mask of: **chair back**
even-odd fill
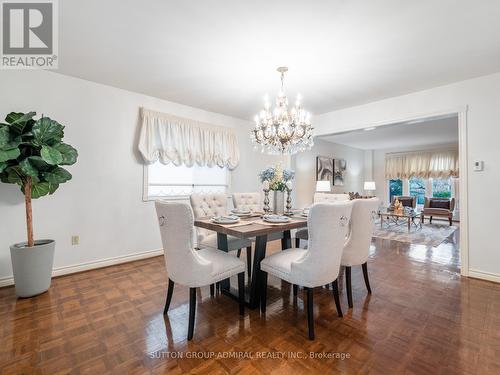
[[[245,210],[258,211],[262,211],[263,207],[263,200],[259,192],[253,192],[249,193],[232,193],[234,208]]]
[[[291,265],[291,272],[296,274],[299,279],[303,281],[303,286],[314,287],[324,285],[329,283],[337,279],[339,272],[342,253],[345,240],[348,230],[348,225],[351,215],[352,201],[344,201],[346,202],[326,203],[318,203],[313,205],[309,211],[308,220],[308,230],[309,234],[308,249],[304,257]]]
[[[416,208],[416,196],[394,196],[393,195],[391,204],[394,204],[396,198],[400,201],[404,208],[405,207]]]
[[[373,222],[377,218],[377,214],[380,204],[380,200],[377,198],[366,199],[354,200],[351,217],[350,233],[345,243],[342,258],[342,266],[348,266],[361,265],[367,261],[373,233],[374,226]]]
[[[192,194],[190,197],[190,201],[193,212],[196,219],[200,218],[224,215],[227,214],[228,209],[227,204],[227,197],[225,194],[217,193],[212,194]],[[200,244],[208,236],[214,232],[201,228],[196,228],[197,238],[197,243]]]
[[[193,278],[199,278],[199,275],[210,275],[212,271],[212,264],[199,257],[194,250],[193,241],[193,212],[191,208],[187,203],[175,202],[168,202],[156,201],[155,204],[161,236],[164,252],[164,257],[168,276],[172,281],[185,285],[191,285]]]
[[[328,193],[316,192],[315,194],[314,192],[313,202],[316,203],[329,203],[347,201],[350,201],[349,194],[342,194]]]

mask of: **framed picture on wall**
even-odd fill
[[[344,159],[334,159],[333,164],[333,185],[336,186],[343,186],[345,181],[346,164],[346,160]]]
[[[332,182],[333,182],[333,159],[328,157],[321,156],[317,156],[316,159],[316,180],[318,181],[322,181],[326,180]]]

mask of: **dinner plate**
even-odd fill
[[[228,215],[226,216],[222,216],[212,217],[212,222],[219,224],[231,224],[239,222],[240,218],[238,216],[232,215]]]
[[[264,215],[263,220],[267,222],[274,223],[285,223],[290,222],[290,218],[286,216],[278,215]]]
[[[243,217],[249,216],[251,215],[251,211],[249,210],[233,209],[231,212],[232,214],[236,216]]]

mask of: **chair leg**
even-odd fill
[[[170,279],[168,279],[168,287],[166,300],[164,308],[163,314],[167,314],[171,302],[174,286],[174,282]]]
[[[372,293],[369,281],[367,266],[367,262],[366,262],[362,264],[362,267],[365,284],[368,292],[370,294]]]
[[[300,248],[300,238],[297,238],[296,236],[295,241],[295,248],[298,248],[296,249]]]
[[[215,293],[215,286],[214,284],[210,284],[210,296],[213,297],[214,297]]]
[[[239,304],[239,312],[242,317],[244,315],[245,297],[245,274],[246,273],[242,272],[238,274],[238,284]]]
[[[338,283],[337,278],[336,280],[332,282],[332,291],[334,298],[335,303],[338,314],[339,317],[343,317],[343,315],[340,303],[339,292],[338,287]]]
[[[306,287],[307,297],[307,309],[308,329],[309,339],[313,341],[315,336],[314,333],[314,324],[313,303],[313,288],[310,288]]]
[[[449,217],[449,223],[451,227],[452,225],[452,217]]]
[[[260,281],[261,287],[261,300],[260,302],[261,312],[264,313],[266,312],[267,294],[267,282],[268,276],[267,272],[265,272],[261,270],[260,272],[260,276],[261,282]]]
[[[434,217],[430,216],[429,219],[429,223],[432,223],[432,218]]]
[[[353,307],[352,294],[351,275],[351,268],[350,266],[346,266],[345,269],[346,287],[348,302],[349,309]]]
[[[196,288],[190,288],[190,293],[189,314],[188,335],[187,339],[190,340],[193,338],[194,328],[195,319],[196,303]]]
[[[237,257],[240,258],[241,253],[241,249],[238,249],[237,252]]]
[[[247,269],[249,284],[251,280],[252,259],[252,253],[251,255],[252,247],[250,246],[246,248],[247,262]]]
[[[298,293],[298,286],[297,284],[293,284],[293,296],[296,297]]]

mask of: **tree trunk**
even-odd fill
[[[28,177],[24,185],[25,204],[26,208],[27,235],[28,239],[28,247],[33,247],[34,245],[33,225],[32,216],[32,202],[31,198],[32,182],[32,178]]]

